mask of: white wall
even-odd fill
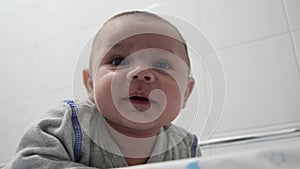
[[[0,75],[2,79],[0,85],[0,124],[1,146],[0,161],[6,161],[11,157],[22,134],[29,125],[51,106],[64,99],[72,97],[72,81],[74,68],[81,49],[86,42],[106,19],[117,12],[128,9],[149,9],[178,16],[197,26],[211,41],[216,48],[224,68],[227,85],[227,97],[225,111],[219,127],[215,135],[216,137],[248,133],[286,127],[299,126],[300,118],[300,21],[300,0],[192,0],[188,1],[180,0],[149,0],[145,1],[137,0],[127,0],[123,1],[113,0],[53,0],[49,1],[21,0],[0,0]],[[199,124],[195,124],[194,132],[200,132]]]

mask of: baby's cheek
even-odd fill
[[[104,76],[95,80],[94,92],[95,96],[95,102],[99,104],[113,104],[108,102],[111,102],[111,82],[110,78],[107,78]],[[102,106],[100,105],[99,105],[100,107]]]
[[[180,92],[173,92],[173,94],[169,96],[171,96],[171,98],[169,98],[167,110],[165,112],[165,118],[163,118],[171,122],[177,118],[180,113],[181,109],[182,109],[183,99],[182,100]]]
[[[167,103],[164,112],[162,116],[163,121],[166,122],[170,123],[171,122],[177,117],[180,111],[182,106],[181,99],[181,95],[178,87],[174,86],[166,86],[166,89],[164,90],[167,97]]]
[[[182,95],[181,97],[181,94],[180,89],[177,84],[171,83],[172,84],[168,83],[170,84],[165,84],[162,90],[163,90],[167,97],[167,103],[173,105],[180,105]]]

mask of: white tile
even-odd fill
[[[102,0],[93,0],[89,1],[79,0],[66,0],[62,1],[57,0],[48,1],[45,5],[44,20],[41,26],[42,30],[38,41],[43,41],[56,38],[60,36],[75,32],[93,25],[101,23],[100,25],[114,14],[122,11],[128,9],[134,9],[143,8],[148,5],[152,2],[156,2],[158,0],[146,1],[133,0],[129,2],[127,1],[120,1],[114,0],[110,1]]]
[[[298,0],[284,0],[286,6],[287,14],[289,21],[291,25],[291,29],[293,30],[298,29],[300,29],[300,1]]]
[[[295,51],[296,49],[297,58],[299,66],[300,66],[300,31],[296,31],[292,33],[293,39],[294,37],[295,45]],[[300,70],[300,67],[299,68]]]
[[[46,1],[32,0],[25,0],[27,1],[21,0],[13,0],[14,7],[19,11],[24,10],[28,10],[26,9],[31,8],[37,6],[43,6],[43,3],[44,5]]]
[[[98,24],[100,27],[104,21],[110,17],[117,11],[122,8],[122,2],[109,2],[102,0],[92,0],[88,2],[80,0],[67,0],[63,2],[58,0],[48,2],[45,6],[44,20],[43,27],[41,40],[47,40],[55,38],[60,36],[87,29],[93,25]]]
[[[40,26],[41,30],[39,36],[39,42],[50,40],[76,32],[79,28],[78,29],[79,21],[80,19],[78,15],[79,9],[77,8],[78,4],[78,0],[68,0],[62,1],[55,0],[51,1],[47,1],[45,4],[43,16],[43,20]]]
[[[227,81],[227,98],[224,116],[218,130],[218,133],[240,131],[245,134],[246,130],[251,129],[257,132],[269,127],[274,128],[283,124],[291,124],[300,120],[299,112],[300,110],[300,78],[290,38],[288,34],[268,39],[241,46],[238,46],[225,50],[219,52],[221,56]]]
[[[32,8],[39,6],[37,5],[41,5],[46,1],[32,0],[25,0],[27,1],[21,0],[1,0],[0,3],[0,14],[1,12],[0,18],[4,17],[5,16],[1,14],[6,14],[10,15],[15,14],[21,12],[25,10],[28,10],[28,8]],[[33,9],[29,9],[31,10]]]
[[[285,18],[284,11],[282,5],[281,0],[233,0],[229,0],[225,1],[221,0],[200,0],[197,4],[199,5],[193,8],[197,14],[195,16],[197,20],[195,24],[212,42],[217,48],[222,48],[245,42],[261,38],[270,36],[288,31]],[[166,5],[165,9],[172,8],[178,9],[178,15],[187,11],[179,6]]]
[[[6,152],[0,154],[0,161],[8,161],[13,155],[16,149],[18,143],[23,133],[28,126],[25,124],[24,119],[26,117],[25,106],[23,99],[9,103],[0,105],[0,119],[1,129],[0,127],[1,143],[0,148],[2,152]]]
[[[0,16],[4,15],[11,14],[11,12],[15,12],[14,4],[13,1],[9,0],[1,0],[0,3],[0,10],[1,8],[0,12],[1,14]]]
[[[91,0],[87,2],[87,1],[83,0],[79,0],[79,9],[81,9],[79,12],[82,20],[85,22],[84,20],[88,21],[88,23],[92,23],[95,24],[106,21],[109,18],[116,14],[124,11],[133,10],[143,10],[149,6],[155,4],[162,1],[158,0],[153,0],[143,1],[137,0],[123,1],[113,0],[109,1],[103,0]]]
[[[35,48],[33,48],[30,50],[21,52],[19,51],[14,52],[1,57],[0,58],[0,75],[2,78],[0,85],[0,103],[6,103],[16,99],[19,99],[29,95],[29,80],[31,76],[32,59],[36,53]]]
[[[148,6],[146,9],[152,11],[159,13],[157,14],[162,14],[171,15],[180,19],[182,19],[189,23],[196,24],[196,26],[199,22],[199,11],[201,3],[200,2],[202,1],[196,0],[183,1],[181,0],[167,0],[163,1],[160,1],[156,3],[154,3]]]
[[[25,121],[26,125],[29,125],[35,122],[45,113],[52,107],[56,105],[66,99],[72,99],[72,88],[70,87],[71,88],[67,88],[44,94],[26,98],[25,103],[25,110],[26,116],[24,119],[24,123]]]
[[[8,53],[16,51],[22,51],[26,49],[31,48],[35,45],[36,45],[37,36],[39,31],[39,23],[41,20],[42,7],[37,7],[33,8],[16,13],[17,12],[11,13],[11,15],[4,19],[0,23],[0,34],[1,38],[0,43],[0,55],[5,55]]]
[[[59,89],[72,86],[73,74],[79,52],[79,48],[78,46],[79,42],[77,34],[73,35],[54,40],[47,43],[42,44],[38,46],[38,52],[33,62],[32,72],[32,76],[30,88],[33,95],[38,94],[45,92]]]

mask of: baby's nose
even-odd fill
[[[127,75],[127,79],[131,81],[132,80],[143,80],[147,82],[148,83],[150,83],[154,81],[155,80],[155,76],[154,75],[151,71],[150,69],[141,69],[139,67],[135,68],[136,69],[130,71]]]

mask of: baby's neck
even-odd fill
[[[127,128],[118,124],[111,122],[107,120],[106,119],[108,130],[109,128],[109,132],[112,132],[111,129],[115,130],[115,132],[119,132],[118,133],[129,137],[138,138],[144,138],[155,137],[159,132],[160,128],[151,129],[143,130],[139,129]]]
[[[125,157],[126,161],[127,161],[128,165],[133,165],[142,164],[146,163],[151,154],[156,141],[156,136],[159,131],[159,129],[156,130],[151,132],[150,131],[142,132],[136,132],[128,129],[124,130],[126,128],[122,127],[121,128],[114,126],[113,127],[109,124],[107,125],[108,130],[115,141],[119,147],[120,150]]]
[[[125,159],[127,162],[128,166],[131,166],[135,165],[144,164],[148,161],[149,158],[148,157],[142,158],[131,158],[125,157]]]

